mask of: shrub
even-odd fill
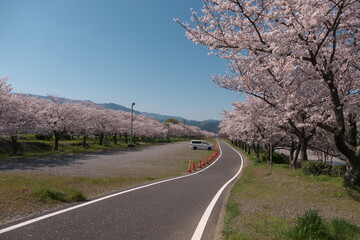
[[[69,192],[68,190],[67,198],[68,202],[77,202],[86,200],[86,198],[82,192],[78,190],[70,190]]]
[[[324,221],[319,215],[317,210],[307,210],[304,215],[297,218],[296,226],[295,226],[287,232],[283,234],[285,239],[294,240],[304,240],[302,239],[311,240],[352,240],[359,239],[360,235],[360,228],[357,226],[352,224],[345,220],[341,219],[334,219],[329,222]]]
[[[313,240],[328,239],[329,238],[324,221],[322,219],[318,214],[318,211],[314,210],[307,210],[304,215],[297,218],[297,221],[296,226],[287,233],[289,239],[298,240],[302,240],[306,239],[309,240]]]
[[[275,152],[273,154],[273,163],[280,164],[288,164],[289,162],[289,160],[287,156],[283,154]]]
[[[67,134],[65,134],[61,136],[60,139],[61,140],[72,140],[72,136]]]
[[[360,239],[360,228],[350,223],[343,219],[333,219],[327,224],[331,238],[332,239]]]
[[[307,162],[303,162],[302,169],[304,174],[307,175],[319,175],[321,174],[330,175],[331,169],[331,165],[328,164],[324,162],[316,161],[305,161]]]
[[[333,165],[331,166],[331,170],[330,172],[331,176],[344,176],[346,172],[346,165]]]
[[[63,193],[50,188],[42,188],[39,190],[34,192],[33,195],[40,201],[44,202],[53,201],[57,201],[66,202],[65,194]]]
[[[337,177],[338,176],[343,176],[346,172],[346,165],[331,165],[327,163],[318,161],[306,161],[308,162],[304,162],[302,166],[303,172],[306,175],[322,175],[320,174]]]
[[[52,138],[52,134],[35,134],[35,138],[38,140],[47,140],[47,141],[51,139]]]
[[[267,154],[265,152],[261,152],[259,155],[258,161],[256,162],[261,163],[267,162]]]
[[[276,164],[281,164],[288,163],[288,158],[284,155],[273,151],[272,162]],[[263,153],[260,153],[260,156],[257,162],[260,163],[267,162],[267,154],[265,152],[261,152]]]
[[[75,202],[82,201],[86,200],[86,198],[81,191],[77,190],[69,190],[65,192],[66,193],[50,188],[41,188],[41,189],[34,192],[33,195],[34,196],[40,201],[45,202],[53,201],[68,202]]]

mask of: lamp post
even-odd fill
[[[133,108],[135,104],[135,102],[133,102],[131,106],[131,121],[130,136],[130,144],[127,146],[132,147],[134,147],[133,140],[133,114],[134,110]]]

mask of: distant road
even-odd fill
[[[203,172],[184,176],[135,188],[82,204],[31,220],[18,225],[8,226],[0,230],[0,239],[112,239],[137,240],[142,239],[163,240],[214,239],[216,226],[226,190],[223,192],[219,191],[227,183],[237,175],[242,167],[242,160],[239,154],[225,143],[220,140],[221,154],[217,162]],[[208,207],[213,199],[213,207]],[[209,220],[205,214],[209,214]],[[218,195],[219,199],[213,198]]]

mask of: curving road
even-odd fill
[[[214,239],[216,227],[227,186],[241,172],[243,161],[240,155],[224,142],[220,141],[220,154],[218,160],[204,171],[135,188],[82,204],[20,223],[0,229],[0,239],[123,239],[128,240],[151,239],[163,240]]]

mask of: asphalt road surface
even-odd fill
[[[161,240],[215,239],[215,231],[225,194],[229,189],[228,185],[239,173],[243,165],[240,155],[224,142],[219,141],[221,152],[217,161],[205,170],[199,173],[186,175],[178,178],[155,183],[128,190],[66,209],[20,223],[0,229],[0,239],[111,239],[138,240],[142,239]]]

